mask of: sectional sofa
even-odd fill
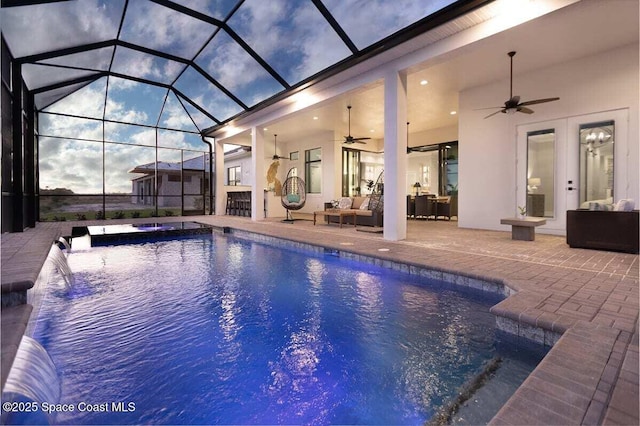
[[[343,210],[355,211],[356,215],[356,225],[361,226],[383,227],[383,212],[369,209],[369,197],[344,197],[339,200],[339,208]],[[328,216],[329,223],[339,223],[339,218],[334,216]],[[352,217],[343,217],[343,223],[353,224]],[[325,203],[325,210],[332,208],[332,203]]]

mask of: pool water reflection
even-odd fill
[[[297,252],[218,235],[96,248],[71,253],[68,260],[76,276],[76,287],[69,293],[54,284],[43,305],[35,335],[52,357],[62,378],[62,403],[133,402],[134,412],[60,412],[57,423],[246,424],[264,423],[329,424],[421,424],[455,396],[459,388],[478,373],[486,362],[501,354],[496,343],[495,319],[487,310],[499,300],[494,296],[465,293],[444,284],[336,257]]]

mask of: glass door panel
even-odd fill
[[[360,173],[360,151],[351,149],[343,148],[342,177],[342,197],[349,197],[358,196],[362,193]]]
[[[555,152],[556,152],[555,129],[547,129],[527,133],[527,179],[526,186],[527,190],[526,207],[526,212],[527,216],[538,217],[547,217],[551,218],[555,217]]]
[[[615,126],[614,121],[608,121],[579,125],[579,161],[580,165],[579,190],[579,202],[581,207],[589,208],[589,203],[612,204],[614,195],[614,132]]]
[[[517,125],[517,153],[515,186],[516,192],[516,199],[513,208],[514,217],[521,214],[521,210],[526,209],[526,216],[546,218],[546,224],[540,228],[552,233],[561,234],[565,232],[566,224],[566,203],[565,192],[569,192],[566,187],[567,171],[565,167],[567,163],[567,119],[559,119],[536,123]]]

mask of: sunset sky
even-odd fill
[[[13,55],[18,58],[48,51],[114,39],[170,55],[174,60],[122,46],[109,46],[25,64],[23,74],[28,87],[34,89],[54,83],[94,74],[98,71],[109,71],[171,86],[222,122],[351,55],[351,51],[312,2],[305,0],[246,0],[234,11],[236,0],[183,0],[175,3],[222,21],[239,37],[278,74],[277,79],[247,52],[225,29],[147,0],[130,0],[126,9],[124,0],[81,0],[2,9],[2,26]],[[159,131],[158,146],[205,151],[207,147],[196,133],[217,123],[165,88],[111,76],[98,79],[54,104],[50,102],[82,85],[36,95],[36,104],[44,111],[150,125],[191,132]],[[80,193],[102,193],[102,122],[41,113],[40,122],[40,180],[42,188],[66,187]],[[450,0],[323,0],[324,4],[355,45],[360,50],[454,2]],[[106,145],[105,160],[106,192],[128,192],[133,174],[126,173],[136,165],[155,161],[155,129],[106,123],[103,139],[130,145]],[[180,161],[180,151],[161,150],[158,156],[161,161]],[[207,73],[229,92],[230,97],[204,77],[201,71]],[[195,153],[185,153],[185,159]],[[84,139],[79,141],[61,138]]]

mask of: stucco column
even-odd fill
[[[252,188],[251,203],[252,208],[251,217],[253,221],[264,219],[264,191],[266,178],[264,172],[265,148],[264,133],[263,128],[253,126],[252,131],[251,159],[252,169],[251,184]]]
[[[384,83],[384,202],[383,239],[396,241],[405,239],[407,230],[406,209],[406,184],[407,156],[406,152],[407,142],[407,83],[406,73],[392,70],[385,74]]]
[[[226,215],[226,192],[224,189],[225,174],[224,163],[224,144],[222,139],[216,138],[214,146],[214,154],[215,166],[214,170],[215,176],[215,215]]]

